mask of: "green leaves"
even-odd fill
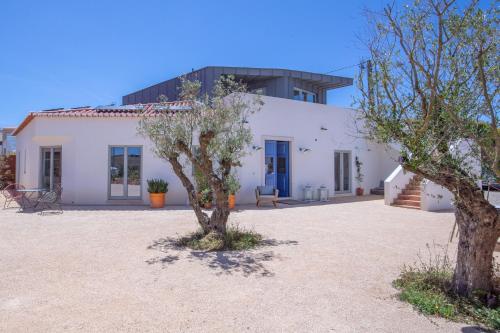
[[[482,9],[474,2],[466,7],[455,7],[445,0],[416,0],[413,5],[400,8],[395,5],[387,6],[381,15],[368,14],[367,18],[373,33],[364,41],[369,51],[373,70],[371,77],[367,78],[366,68],[361,68],[357,82],[361,96],[355,100],[360,110],[366,136],[384,144],[397,143],[406,162],[406,166],[431,176],[445,169],[471,182],[478,176],[470,161],[478,161],[496,171],[500,176],[500,135],[497,128],[498,124],[499,101],[498,94],[500,87],[498,37],[498,10],[493,3],[490,8]]]
[[[148,188],[148,192],[151,193],[167,193],[168,191],[168,183],[165,181],[161,179],[149,179],[151,180],[147,180]]]

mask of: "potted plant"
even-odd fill
[[[356,156],[355,159],[356,172],[356,176],[355,178],[357,182],[358,186],[356,189],[356,195],[358,196],[362,196],[364,193],[364,189],[360,186],[362,186],[362,184],[364,176],[361,172],[361,167],[363,163],[359,160],[358,156]]]
[[[151,208],[164,208],[165,204],[166,193],[168,192],[168,183],[161,179],[152,179],[147,181],[148,187],[148,191],[150,196],[150,200]]]
[[[206,188],[202,190],[200,194],[200,201],[204,208],[209,209],[211,209],[212,205],[213,198],[212,191],[210,188]]]
[[[228,189],[229,194],[228,199],[229,209],[233,209],[235,206],[235,194],[240,190],[241,186],[236,175],[232,174],[227,178],[226,184]]]

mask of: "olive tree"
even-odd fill
[[[167,101],[158,103],[154,113],[141,118],[138,132],[152,141],[154,154],[168,162],[186,190],[190,204],[204,233],[224,234],[230,211],[228,207],[228,195],[233,169],[240,166],[241,159],[247,152],[252,136],[247,119],[249,115],[261,109],[262,101],[258,96],[246,94],[246,86],[234,80],[233,76],[222,76],[215,84],[211,94],[200,94],[201,83],[197,81],[182,80],[180,91],[180,98],[187,106],[184,110],[172,109]],[[191,178],[191,167],[195,167],[211,187],[215,201],[215,207],[210,216],[201,209],[198,192]]]
[[[458,254],[453,280],[453,288],[460,295],[470,296],[477,289],[489,292],[493,286],[493,253],[500,231],[498,212],[485,198],[477,183],[481,173],[473,166],[478,163],[500,177],[500,137],[498,129],[499,52],[498,47],[498,11],[494,3],[487,9],[474,0],[462,7],[453,0],[421,0],[400,8],[390,4],[380,13],[366,12],[371,32],[364,41],[370,54],[371,61],[361,69],[358,83],[361,93],[358,101],[367,134],[372,138],[386,144],[398,144],[401,149],[403,168],[444,187],[453,193],[456,210],[455,216],[459,232]]]

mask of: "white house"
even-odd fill
[[[220,75],[231,74],[247,83],[251,91],[263,94],[263,108],[248,119],[253,135],[253,142],[238,171],[242,187],[237,196],[237,203],[255,203],[255,188],[260,185],[272,185],[278,188],[283,199],[304,200],[304,186],[312,186],[317,200],[319,186],[326,186],[330,197],[355,194],[356,156],[362,164],[363,181],[361,185],[367,193],[396,172],[398,152],[366,140],[359,136],[356,110],[326,105],[326,90],[353,84],[351,79],[334,76],[287,70],[216,67],[207,67],[188,74],[188,79],[199,79],[207,85]],[[17,150],[17,182],[27,187],[52,188],[56,183],[63,186],[62,202],[78,204],[149,204],[146,179],[161,178],[169,182],[167,204],[187,204],[187,194],[168,163],[153,155],[150,142],[137,134],[138,121],[143,114],[137,110],[144,108],[152,112],[159,95],[165,95],[176,101],[179,78],[175,78],[123,97],[123,106],[87,107],[31,112],[15,130]],[[392,195],[389,204],[393,204],[398,192],[386,183],[386,190]],[[184,102],[170,102],[171,108],[186,108]],[[410,181],[406,178],[397,185],[403,186]]]
[[[139,204],[148,203],[146,180],[152,178],[162,178],[169,181],[168,204],[187,204],[186,192],[167,163],[153,155],[150,142],[137,134],[137,128],[140,115],[134,106],[117,107],[64,109],[31,113],[16,130],[17,144],[17,181],[27,187],[49,187],[60,182],[63,188],[63,202],[81,204],[101,204],[120,203]],[[254,203],[256,186],[280,180],[277,185],[283,198],[303,199],[303,189],[307,184],[317,189],[323,185],[327,187],[331,196],[340,195],[353,195],[357,185],[354,180],[355,172],[354,160],[356,155],[363,164],[362,171],[365,177],[362,186],[367,190],[376,186],[392,172],[396,166],[394,154],[390,156],[383,147],[360,138],[354,124],[355,110],[280,98],[263,96],[264,107],[248,119],[253,135],[253,143],[238,172],[242,187],[236,198],[238,203]],[[123,175],[117,184],[115,174]],[[182,103],[173,102],[172,107],[182,106]]]

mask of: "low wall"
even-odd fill
[[[413,173],[404,170],[400,164],[386,179],[384,182],[384,200],[386,205],[391,205],[397,197],[402,191],[409,182],[414,175]]]

